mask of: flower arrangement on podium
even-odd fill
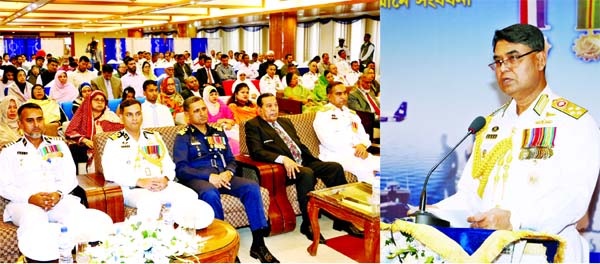
[[[186,262],[183,258],[193,256],[199,253],[204,244],[202,237],[196,235],[195,228],[186,228],[180,226],[176,228],[170,225],[166,225],[161,221],[153,221],[143,220],[134,216],[122,223],[116,224],[115,233],[108,236],[108,238],[95,247],[88,247],[86,251],[78,254],[88,255],[90,263],[168,263],[173,260]]]

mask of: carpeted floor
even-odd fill
[[[326,245],[319,245],[316,256],[311,256],[307,251],[307,247],[312,243],[304,235],[299,232],[299,226],[302,220],[298,216],[296,230],[287,233],[265,238],[265,242],[272,254],[283,263],[355,263],[356,261]],[[249,252],[252,241],[252,235],[250,230],[247,226],[246,228],[236,229],[240,234],[241,239],[240,244],[240,249],[238,253],[239,258],[242,263],[257,263],[259,261],[249,256]],[[346,235],[346,233],[334,230],[332,227],[333,221],[326,217],[321,217],[319,221],[322,233],[326,240]]]
[[[358,262],[364,263],[369,262],[365,257],[364,246],[364,239],[354,237],[346,234],[344,235],[329,239],[326,240],[326,245],[331,248]]]

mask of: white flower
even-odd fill
[[[136,217],[132,217],[124,222],[116,225],[115,233],[110,235],[101,245],[94,247],[89,247],[84,254],[89,256],[92,263],[120,263],[118,262],[135,263],[147,262],[154,263],[168,263],[171,259],[178,258],[182,256],[193,256],[199,253],[204,243],[199,236],[191,235],[187,232],[179,228],[175,229],[171,226],[166,226],[160,221],[142,221]]]

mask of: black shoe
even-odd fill
[[[312,228],[310,225],[306,225],[302,224],[300,230],[300,232],[306,236],[308,240],[313,241],[313,233]],[[325,244],[325,240],[321,233],[320,235],[319,233],[319,243],[321,244]]]
[[[250,256],[254,258],[259,260],[262,263],[280,263],[280,261],[273,256],[269,251],[265,245],[263,245],[255,248],[251,246],[250,252]]]
[[[241,263],[241,262],[238,256],[236,256],[234,263]]]
[[[354,224],[347,222],[339,220],[335,221],[334,220],[333,229],[340,231],[344,231],[348,233],[349,235],[360,238],[364,238],[364,232],[359,230]]]

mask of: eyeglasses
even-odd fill
[[[488,65],[492,71],[497,71],[495,70],[499,68],[504,64],[506,67],[511,68],[519,64],[519,59],[523,57],[533,53],[534,52],[539,52],[539,50],[532,50],[522,55],[512,55],[508,56],[506,59],[500,59],[496,60]]]

